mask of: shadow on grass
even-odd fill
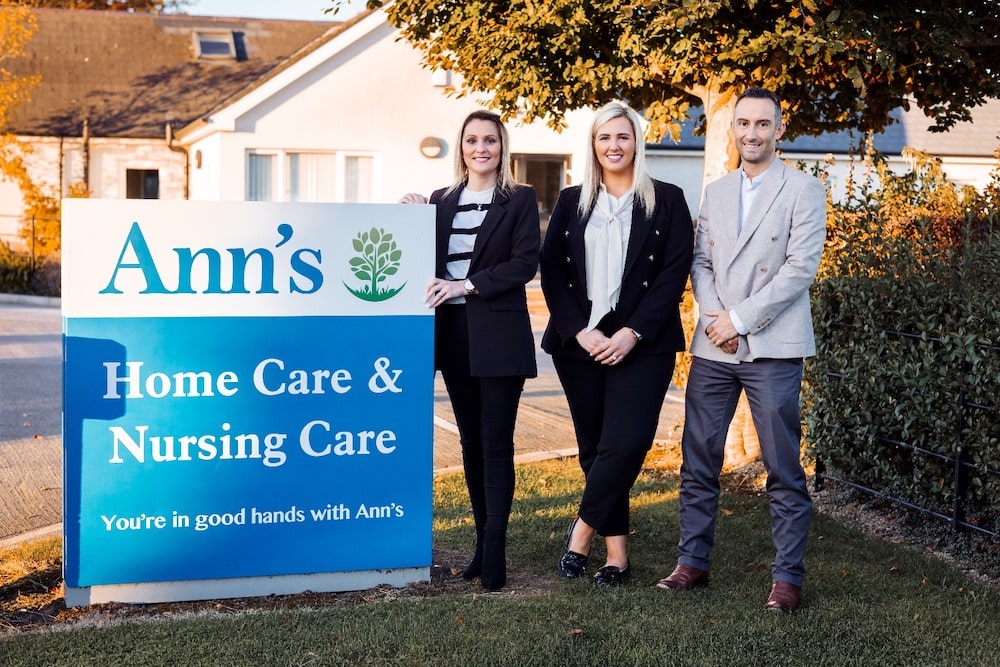
[[[216,601],[214,605],[103,606],[71,626],[74,632],[12,634],[0,639],[0,661],[6,664],[85,665],[131,664],[308,665],[981,665],[996,664],[996,637],[1000,635],[1000,592],[971,579],[951,565],[910,549],[866,536],[821,514],[813,516],[802,609],[793,614],[773,614],[762,609],[770,583],[769,511],[766,497],[754,491],[723,492],[710,587],[683,593],[664,592],[653,585],[674,566],[677,535],[677,479],[643,473],[633,491],[633,530],[629,546],[635,575],[626,587],[598,590],[587,580],[561,580],[553,569],[563,547],[564,531],[579,501],[583,478],[575,459],[520,465],[508,547],[509,586],[492,594],[456,575],[472,552],[474,530],[461,474],[442,475],[435,480],[434,507],[435,580],[398,590],[385,587],[356,593],[285,597],[280,608],[274,600]],[[604,557],[600,541],[595,541],[592,560]]]

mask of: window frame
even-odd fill
[[[125,167],[125,186],[124,191],[125,199],[160,199],[161,180],[159,168],[129,167]],[[147,196],[147,180],[150,174],[155,174],[156,182],[154,196]],[[131,187],[131,182],[133,173],[138,180],[138,185],[140,192],[140,196],[135,197],[129,196],[133,191]]]
[[[265,201],[286,202],[311,200],[292,199],[292,155],[328,155],[334,157],[333,170],[334,185],[331,200],[320,200],[332,203],[351,203],[348,199],[347,176],[348,172],[347,165],[349,158],[367,158],[371,160],[368,177],[369,185],[367,197],[357,200],[361,203],[376,202],[379,195],[378,186],[378,172],[380,165],[380,156],[376,151],[296,149],[246,149],[244,188],[244,200],[249,201],[260,201],[249,199],[250,185],[250,160],[252,155],[269,156],[273,159],[272,166],[271,199]]]
[[[204,60],[236,60],[237,54],[234,34],[232,31],[220,30],[204,30],[198,29],[193,32],[192,36],[195,54],[196,58]],[[217,44],[224,45],[226,48],[226,53],[206,52],[203,48],[203,44]]]

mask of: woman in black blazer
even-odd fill
[[[567,579],[584,575],[594,534],[604,536],[607,562],[594,575],[595,584],[618,585],[630,577],[626,540],[629,529],[629,494],[654,437],[662,403],[670,383],[677,352],[686,348],[679,309],[692,261],[693,221],[680,188],[650,178],[645,170],[643,135],[638,114],[623,103],[613,102],[600,109],[594,119],[583,184],[562,190],[552,213],[541,252],[541,282],[550,317],[541,345],[551,356],[567,398],[575,428],[585,486],[577,517],[568,528],[565,549],[556,569]]]
[[[435,364],[445,382],[459,430],[465,474],[476,528],[476,553],[462,574],[466,580],[479,577],[484,588],[496,591],[506,583],[505,542],[514,489],[514,433],[517,409],[526,378],[537,376],[534,341],[528,312],[525,285],[536,276],[541,235],[535,190],[513,181],[508,134],[498,115],[478,110],[467,117],[460,130],[455,162],[456,180],[450,187],[435,191],[428,202],[436,205],[436,277],[427,285],[426,304],[435,308]],[[401,203],[428,203],[421,194],[406,194]]]

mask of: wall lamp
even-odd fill
[[[442,139],[435,137],[426,137],[421,140],[419,148],[421,154],[425,157],[431,159],[441,158],[445,155],[447,148],[446,142]]]

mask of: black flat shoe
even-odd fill
[[[564,547],[564,551],[569,552],[570,550],[570,545],[572,537],[576,524],[579,520],[579,517],[575,517],[569,524],[566,533],[566,537]]]
[[[615,566],[606,565],[598,569],[594,576],[594,584],[602,586],[616,586],[624,584],[629,578],[631,574],[630,566],[628,563],[623,569]]]
[[[571,551],[566,551],[557,563],[557,570],[564,578],[577,578],[584,574],[588,560],[588,556]]]
[[[584,574],[588,560],[588,556],[570,550],[570,545],[574,529],[580,517],[572,519],[567,529],[564,549],[564,553],[557,564],[557,570],[564,578],[577,578]]]

